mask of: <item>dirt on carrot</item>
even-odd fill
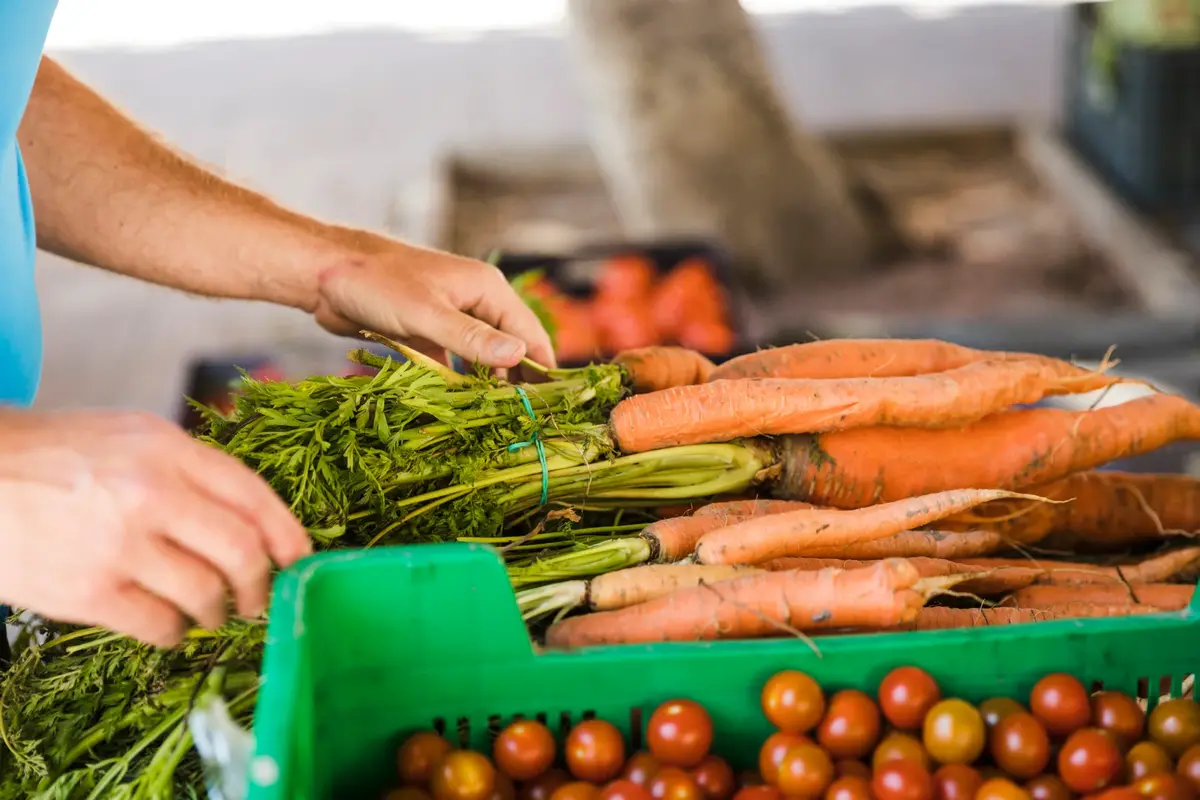
[[[852,544],[841,547],[827,547],[819,546],[809,549],[803,556],[877,560],[892,557],[924,557],[950,559],[985,556],[999,552],[1007,547],[1007,543],[1001,535],[993,531],[973,531],[951,532],[935,530],[903,531],[903,532],[877,540]]]
[[[1132,564],[1108,565],[1029,558],[978,558],[962,559],[963,564],[993,569],[1005,566],[1022,566],[1040,569],[1043,573],[1036,582],[1042,584],[1076,585],[1099,584],[1147,584],[1162,583],[1200,567],[1200,546],[1189,546],[1159,553]]]
[[[1020,608],[1034,608],[1084,602],[1102,606],[1114,606],[1134,604],[1151,606],[1167,611],[1179,611],[1190,604],[1195,588],[1191,585],[1160,583],[1127,585],[1114,582],[1106,585],[1071,586],[1067,585],[1036,585],[1018,589],[1006,599],[1005,604]]]
[[[1105,605],[1082,601],[1071,603],[1034,608],[1019,608],[1003,607],[962,609],[958,608],[932,607],[920,609],[913,621],[894,626],[894,630],[936,630],[1042,622],[1076,618],[1125,616],[1140,614],[1157,613],[1162,610],[1152,606],[1133,604]]]
[[[1138,542],[1174,535],[1200,532],[1200,479],[1188,475],[1166,474],[1140,474],[1111,471],[1088,471],[1074,474],[1055,482],[1026,489],[1031,493],[1054,499],[1071,501],[1063,504],[1031,504],[1024,501],[996,501],[946,521],[945,528],[984,528],[1001,532],[1011,540],[1027,544],[1040,543],[1045,549],[1080,552],[1121,551]]]
[[[621,352],[611,360],[625,371],[632,389],[639,393],[657,391],[674,387],[703,383],[708,379],[715,367],[712,361],[700,353],[684,347],[666,346],[654,346]]]
[[[891,427],[873,427],[812,436],[785,437],[776,444],[783,470],[772,492],[777,496],[841,508],[856,508],[949,489],[984,487],[1015,489],[1059,480],[1072,473],[1092,469],[1108,462],[1149,452],[1176,441],[1200,439],[1200,408],[1180,395],[1155,394],[1110,407],[1081,411],[1041,408],[1008,411],[956,429],[940,430]]]
[[[1005,566],[993,569],[944,559],[922,557],[914,557],[906,559],[918,572],[922,578],[955,576],[962,576],[962,580],[954,584],[953,591],[987,597],[1005,594],[1031,585],[1043,574],[1043,570],[1031,567]],[[820,569],[832,567],[842,569],[858,569],[872,567],[877,561],[833,558],[809,558],[785,557],[762,563],[760,568],[770,571],[797,569]]]
[[[608,644],[755,638],[848,627],[893,627],[913,619],[927,597],[915,588],[921,578],[915,569],[902,560],[885,560],[870,569],[766,572],[680,590],[655,600],[619,610],[575,616],[552,625],[545,638],[548,647],[571,647]]]
[[[696,547],[696,558],[701,564],[759,564],[779,557],[803,555],[815,547],[833,548],[881,539],[931,523],[989,501],[1015,495],[1001,490],[962,489],[919,496],[854,510],[806,509],[763,516],[739,522],[704,534]]]
[[[819,380],[783,379],[731,380],[681,386],[631,397],[619,402],[609,418],[614,439],[625,453],[633,453],[673,446],[729,441],[750,436],[817,433],[883,426],[951,428],[974,422],[1017,405],[1034,403],[1049,395],[1092,391],[1121,382],[1121,378],[1083,370],[1066,362],[1047,359],[1025,359],[1014,361],[987,360],[974,362],[946,372],[908,377]]]

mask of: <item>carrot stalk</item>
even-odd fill
[[[850,511],[831,509],[806,509],[764,516],[736,523],[703,535],[696,547],[697,561],[707,564],[757,564],[779,557],[801,555],[815,546],[838,547],[880,539],[937,521],[985,502],[1015,495],[1001,490],[980,490],[964,489],[920,496]],[[1032,495],[1024,495],[1031,499],[1038,499]]]
[[[922,578],[959,576],[962,580],[954,584],[954,591],[981,596],[992,596],[1006,593],[1029,586],[1043,574],[1042,570],[1030,567],[1004,566],[993,569],[936,558],[914,557],[906,559],[918,572]],[[832,567],[843,569],[859,569],[872,567],[876,561],[832,558],[807,558],[785,557],[762,563],[761,568],[771,571],[794,569],[820,569]]]
[[[551,612],[564,612],[582,606],[594,611],[605,611],[623,608],[652,600],[682,588],[697,586],[702,583],[715,583],[753,572],[753,568],[730,566],[715,566],[688,564],[654,564],[623,569],[603,574],[589,580],[573,580],[525,590],[517,593],[517,602],[525,619],[543,616]]]
[[[1043,574],[1036,582],[1071,585],[1120,582],[1131,584],[1143,584],[1162,583],[1200,565],[1200,546],[1189,546],[1154,555],[1134,564],[1107,565],[1047,560],[982,558],[974,559],[963,559],[963,564],[992,568],[1004,566],[1021,566],[1039,568]]]
[[[781,442],[782,480],[774,489],[777,496],[842,508],[855,508],[948,489],[979,487],[1014,489],[1042,484],[1122,458],[1150,452],[1174,441],[1200,439],[1200,408],[1181,396],[1157,393],[1118,405],[1080,412],[1043,408],[1008,411],[957,429],[945,430],[887,427],[865,428],[809,437],[787,437]]]
[[[568,647],[605,644],[750,638],[846,627],[891,627],[913,619],[926,598],[916,587],[921,578],[915,569],[902,560],[887,560],[869,569],[769,572],[757,573],[731,580],[682,589],[652,601],[622,609],[573,617],[556,622],[547,632],[547,646]]]
[[[636,392],[651,392],[678,386],[697,384],[707,381],[716,366],[706,356],[687,348],[668,346],[653,346],[620,352],[611,361],[623,368],[632,389]]]
[[[928,428],[950,428],[973,422],[1016,405],[1034,403],[1051,394],[1095,391],[1123,380],[1050,359],[1025,359],[1016,361],[979,361],[946,372],[908,377],[819,380],[775,379],[720,381],[697,385],[684,385],[627,398],[616,405],[609,419],[614,438],[624,452],[634,453],[674,446],[728,441],[749,436],[831,432],[882,425]]]
[[[1134,604],[1147,605],[1166,611],[1177,611],[1189,606],[1195,589],[1192,585],[1153,583],[1131,585],[1115,584],[1080,587],[1057,584],[1027,586],[1014,592],[1007,601],[1018,607],[1039,607],[1084,602],[1102,606],[1114,606]]]

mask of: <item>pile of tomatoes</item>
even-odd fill
[[[558,358],[564,362],[587,361],[632,349],[674,343],[714,356],[726,355],[736,345],[724,291],[707,261],[698,256],[683,259],[662,276],[652,260],[639,253],[610,257],[602,264],[590,298],[569,297],[544,276],[528,291],[540,300],[553,320]]]
[[[761,709],[775,730],[761,746],[755,770],[736,775],[728,761],[711,752],[714,722],[702,704],[686,699],[669,700],[655,710],[646,724],[646,750],[629,754],[622,733],[609,722],[594,718],[573,726],[561,748],[548,728],[535,720],[516,720],[496,736],[491,755],[456,749],[435,732],[419,732],[408,738],[397,753],[401,787],[388,794],[386,800],[1072,800],[1077,797],[1110,800],[1198,800],[1200,796],[1200,706],[1189,698],[1163,701],[1149,714],[1129,695],[1111,691],[1089,693],[1080,681],[1066,674],[1049,674],[1035,685],[1026,704],[1001,696],[976,705],[944,695],[932,675],[916,667],[899,667],[883,678],[875,697],[851,688],[828,695],[809,675],[796,671],[778,672],[762,688]]]

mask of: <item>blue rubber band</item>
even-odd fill
[[[521,386],[515,386],[515,390],[525,410],[534,424],[534,429],[529,441],[518,442],[508,446],[508,451],[513,452],[532,445],[535,447],[541,468],[542,483],[540,505],[546,505],[548,498],[549,481],[548,466],[543,444],[536,427],[537,423],[537,418],[526,393]]]

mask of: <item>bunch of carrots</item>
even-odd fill
[[[585,298],[570,297],[543,276],[531,290],[549,312],[555,328],[557,356],[562,362],[585,362],[606,354],[675,342],[700,352],[715,354],[729,353],[735,343],[725,295],[710,266],[701,256],[685,258],[661,276],[653,260],[641,255],[631,254],[609,258],[602,264],[592,296]]]
[[[635,393],[615,406],[609,435],[625,454],[703,443],[735,442],[769,454],[752,496],[671,510],[636,537],[593,545],[627,554],[620,569],[589,575],[579,552],[548,557],[543,574],[557,579],[518,588],[518,603],[528,619],[552,618],[545,642],[556,647],[635,642],[701,640],[843,632],[951,628],[1180,610],[1190,602],[1200,549],[1187,538],[1200,530],[1200,480],[1184,475],[1140,475],[1096,470],[1110,462],[1151,451],[1176,441],[1200,439],[1200,408],[1185,398],[1155,391],[1121,405],[1078,411],[1026,407],[1048,396],[1102,390],[1126,379],[1057,359],[1033,354],[982,351],[933,340],[844,340],[806,343],[742,356],[717,366],[695,351],[665,346],[624,353],[616,357]],[[1085,553],[1126,556],[1103,564]]]

